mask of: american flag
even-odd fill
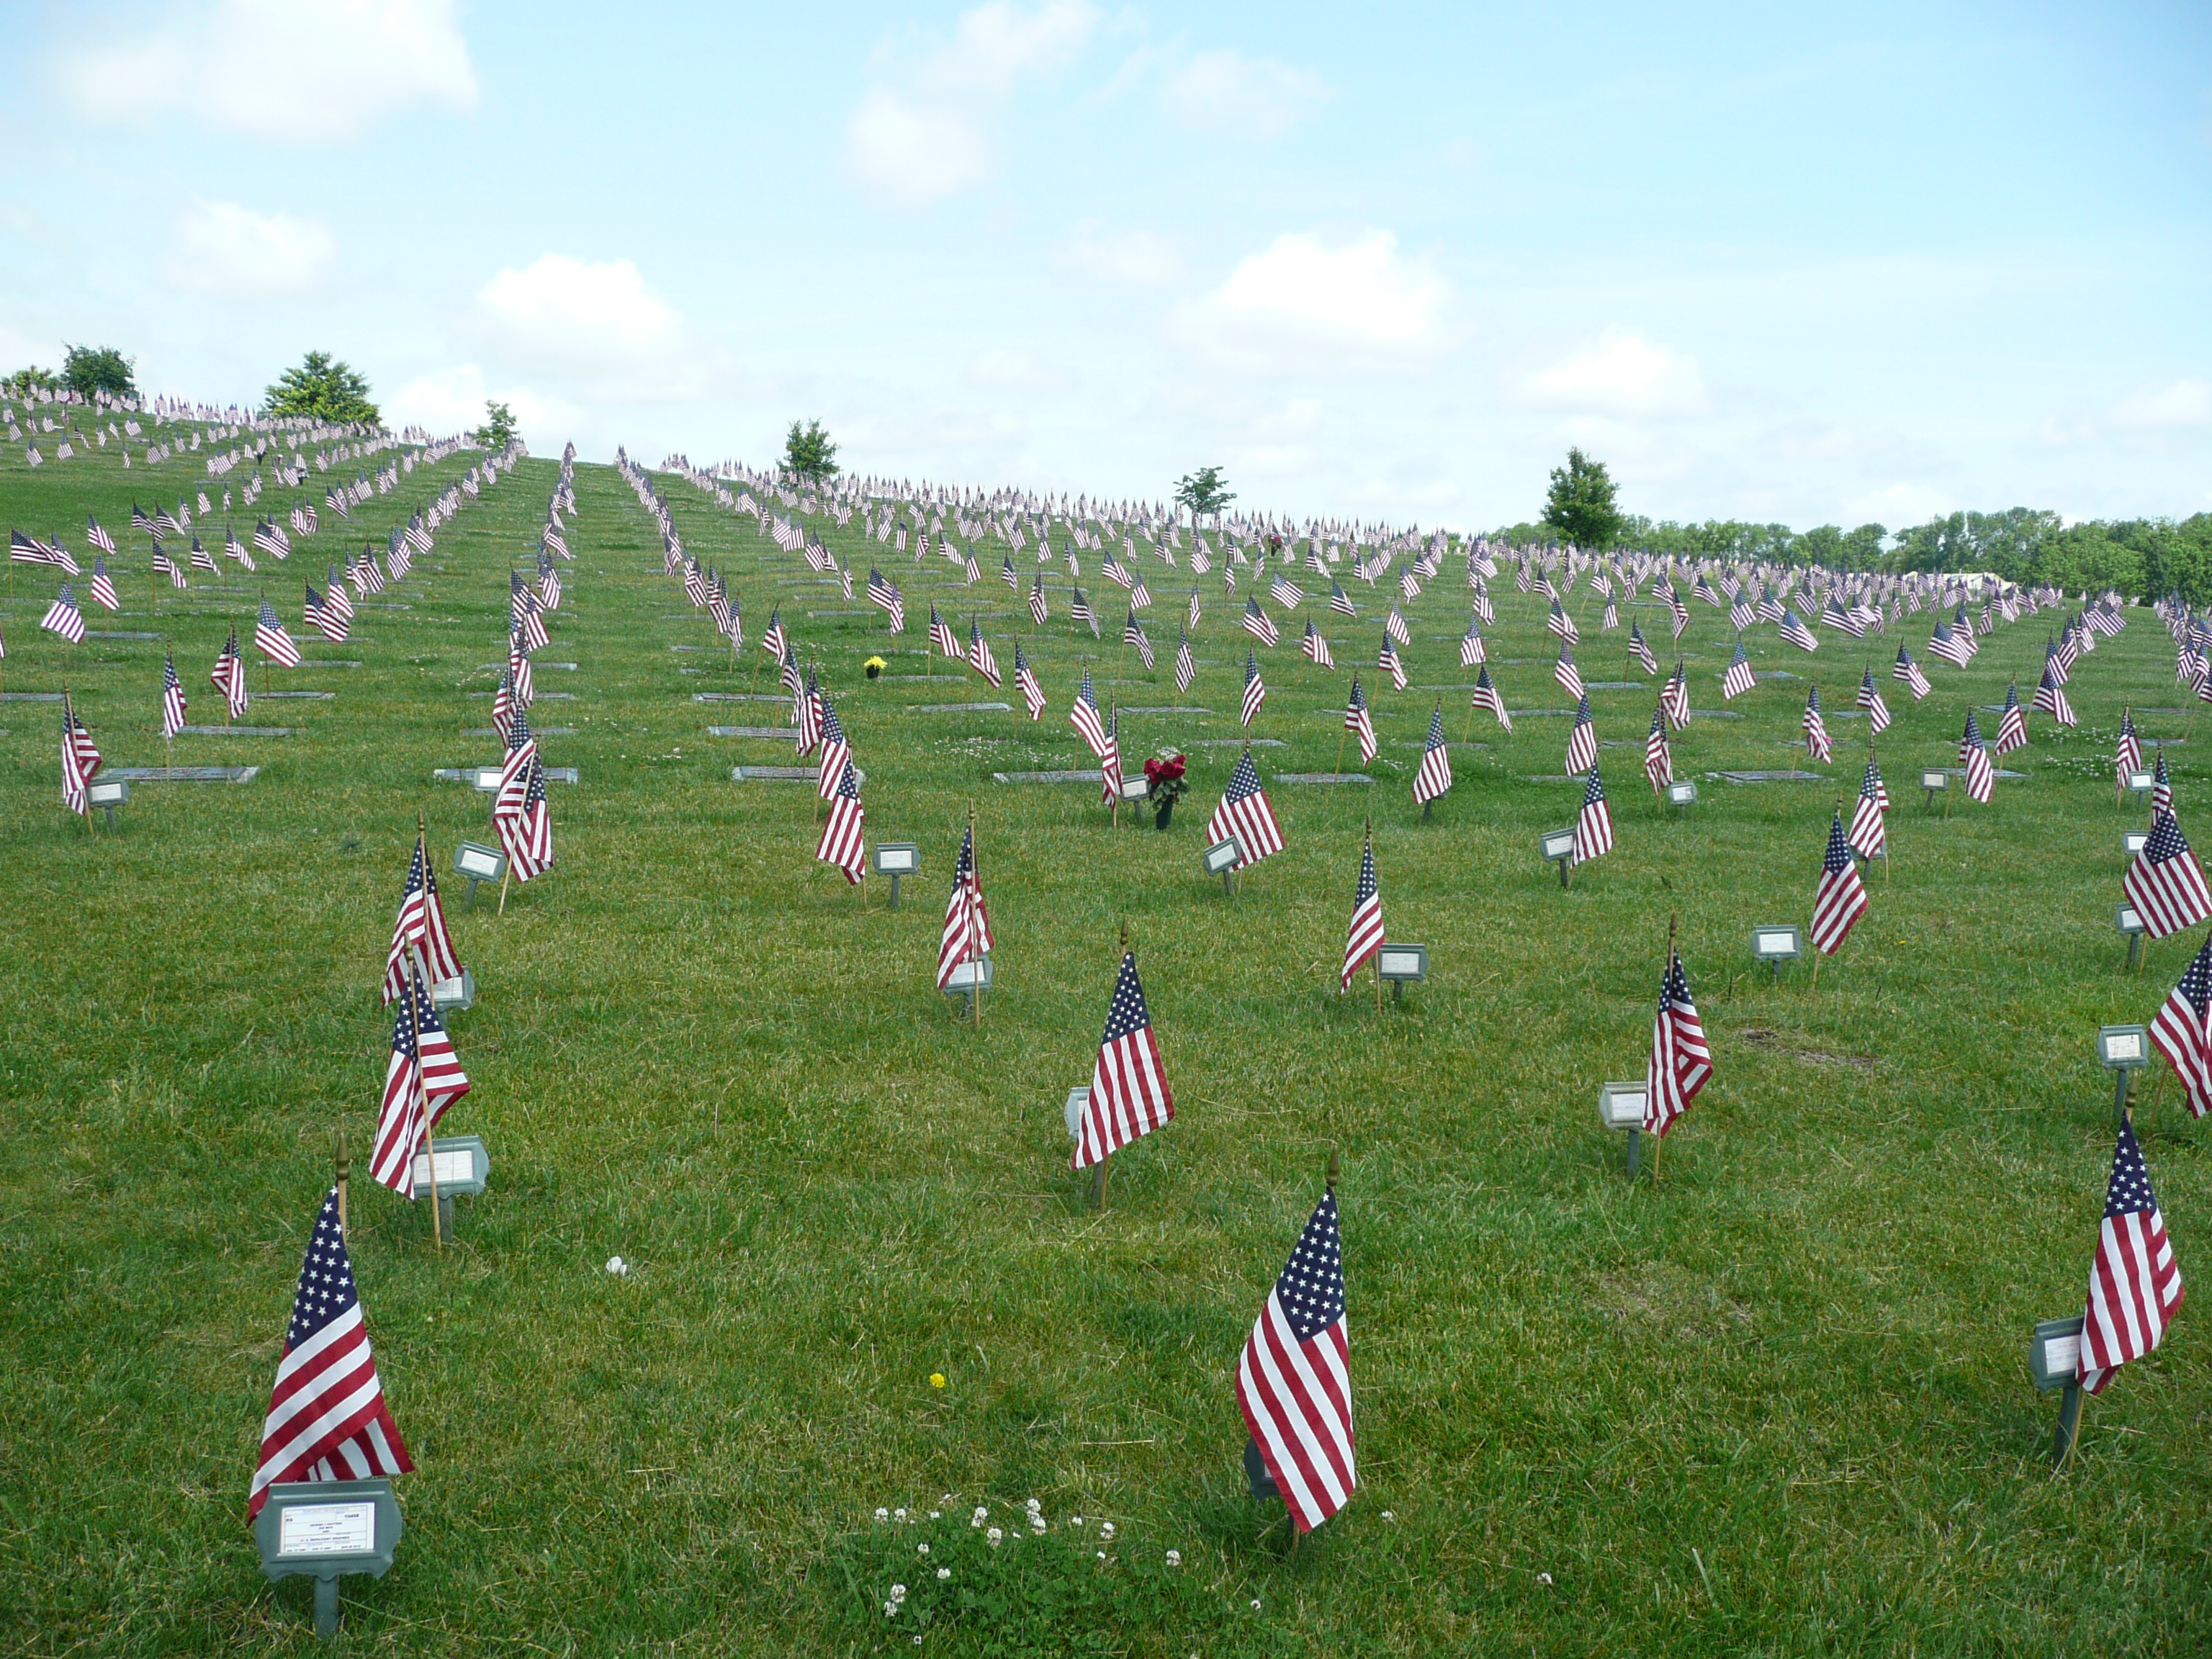
[[[69,584],[65,581],[61,586],[58,596],[46,612],[40,625],[44,629],[54,632],[74,644],[82,643],[85,636],[85,625]]]
[[[1670,583],[1664,596],[1670,612],[1672,636],[1678,641],[1686,629],[1689,620],[1688,611],[1677,590]]]
[[[1781,637],[1788,642],[1806,652],[1818,651],[1819,641],[1794,611],[1785,610],[1778,630]]]
[[[1118,735],[1118,708],[1110,702],[1104,726],[1105,742],[1103,750],[1098,757],[1101,763],[1102,805],[1118,805],[1123,777]]]
[[[2123,787],[2130,773],[2142,769],[2142,750],[2132,718],[2131,708],[2124,708],[2122,726],[2118,738],[2116,752],[2116,769]]]
[[[1939,620],[1936,630],[1928,645],[1931,655],[1938,656],[1960,668],[1966,667],[1972,654],[1960,635],[1954,634],[1948,624]]]
[[[1547,630],[1561,639],[1565,644],[1571,645],[1578,641],[1578,631],[1571,617],[1568,617],[1559,602],[1555,599],[1551,605],[1547,623]]]
[[[1671,752],[1668,740],[1664,708],[1656,705],[1647,735],[1645,771],[1656,794],[1660,792],[1673,780]]]
[[[1678,951],[1670,945],[1656,1016],[1646,1083],[1644,1130],[1663,1138],[1709,1080],[1713,1072],[1711,1052]]]
[[[2153,814],[2154,822],[2158,811],[2172,811],[2173,796],[2169,773],[2164,759],[2162,744],[2154,755]]]
[[[1188,690],[1195,677],[1195,665],[1186,629],[1180,630],[1175,660],[1174,679],[1178,696]]]
[[[1002,677],[997,667],[994,655],[981,634],[979,623],[971,619],[971,634],[967,659],[968,665],[994,689],[997,689],[1002,684]],[[1150,665],[1149,653],[1146,653],[1146,666]]]
[[[2154,826],[2141,852],[2131,862],[2123,881],[2124,897],[2136,908],[2148,938],[2159,939],[2212,916],[2212,890],[2208,890],[2204,874],[2169,807],[2155,807]]]
[[[166,550],[158,540],[153,546],[150,561],[154,573],[167,577],[173,588],[186,588],[190,582],[183,568],[179,567]]]
[[[1078,1170],[1099,1162],[1115,1152],[1173,1121],[1173,1104],[1132,951],[1124,951],[1071,1166]]]
[[[338,1218],[337,1191],[334,1185],[323,1201],[307,1248],[264,1427],[260,1455],[250,1485],[247,1517],[258,1516],[273,1483],[401,1475],[413,1468],[381,1391]]]
[[[264,596],[261,601],[254,635],[256,647],[276,665],[289,668],[298,666],[301,660],[299,651],[283,626],[281,620]]]
[[[1425,806],[1453,787],[1453,777],[1439,705],[1432,710],[1431,723],[1412,789],[1413,799]]]
[[[1856,706],[1869,712],[1870,734],[1877,736],[1887,728],[1891,718],[1885,702],[1879,690],[1869,664],[1865,669],[1856,697]]]
[[[1085,668],[1070,714],[1071,722],[1083,737],[1095,757],[1103,757],[1106,745],[1106,735],[1096,702],[1089,670]]]
[[[1729,607],[1729,619],[1730,627],[1740,634],[1752,627],[1758,617],[1748,596],[1740,590]]]
[[[2182,1304],[2185,1289],[2130,1118],[2124,1120],[2118,1136],[2098,1245],[2091,1273],[2075,1377],[2090,1394],[2100,1393],[2120,1365],[2153,1352],[2161,1341],[2167,1322]]]
[[[1359,968],[1376,956],[1386,939],[1374,859],[1371,822],[1367,829],[1340,975],[1340,994],[1344,994]]]
[[[1348,617],[1357,616],[1353,603],[1339,583],[1332,580],[1329,607],[1334,612]]]
[[[1201,615],[1199,592],[1194,586],[1191,592],[1187,612],[1186,627],[1194,628],[1199,625]]]
[[[2032,706],[2051,715],[2060,726],[2069,729],[2077,724],[2077,720],[2063,690],[2056,682],[2047,667],[2033,695]]]
[[[1270,586],[1270,596],[1273,602],[1287,610],[1296,610],[1306,595],[1287,576],[1279,574],[1273,580]]]
[[[883,577],[878,570],[872,568],[867,587],[869,603],[885,611],[890,617],[890,634],[896,635],[903,632],[905,623],[902,597],[896,586]]]
[[[180,681],[174,666],[173,652],[166,652],[164,679],[161,706],[161,730],[165,741],[170,740],[182,730],[186,720],[186,702]]]
[[[1248,598],[1247,606],[1241,623],[1245,631],[1271,647],[1278,643],[1280,635],[1276,624],[1261,611],[1255,598]]]
[[[1477,621],[1472,618],[1461,642],[1460,658],[1462,667],[1480,665],[1486,659],[1485,642]]]
[[[1691,718],[1686,661],[1678,659],[1677,667],[1661,692],[1661,702],[1672,726],[1678,729],[1686,726]]]
[[[337,567],[333,564],[327,567],[325,609],[336,616],[349,623],[356,613],[351,599],[346,594]]]
[[[817,692],[811,700],[819,710],[818,740],[822,745],[817,770],[817,798],[826,801],[834,799],[851,758],[851,747],[835,709],[825,695]]]
[[[1875,760],[1870,752],[1848,836],[1850,844],[1866,860],[1886,855],[1886,814],[1888,808],[1887,796]]]
[[[100,551],[110,556],[115,556],[118,550],[112,538],[100,524],[96,518],[88,513],[87,536],[88,543]]]
[[[373,1178],[411,1200],[416,1195],[416,1158],[425,1150],[445,1109],[471,1089],[470,1082],[453,1052],[420,975],[410,964],[400,997],[372,1157]]]
[[[381,1000],[388,1005],[404,994],[411,952],[419,951],[433,983],[458,977],[462,971],[444,918],[425,839],[419,832],[392,933]]]
[[[1967,794],[1978,803],[1988,804],[1993,797],[1995,769],[1986,745],[1981,735],[1975,714],[1970,708],[1960,745],[1959,758]]]
[[[1479,670],[1478,681],[1471,696],[1471,707],[1486,709],[1493,714],[1502,728],[1510,734],[1512,730],[1511,720],[1501,692],[1492,683],[1486,664]]]
[[[342,642],[347,638],[349,630],[345,617],[326,605],[311,583],[304,583],[303,626],[315,630],[330,641]]]
[[[234,626],[219,655],[210,677],[211,684],[224,695],[230,719],[235,720],[246,714],[250,701],[246,674]]]
[[[1597,758],[1598,743],[1595,734],[1594,717],[1585,693],[1579,701],[1565,753],[1564,769],[1568,775],[1579,775],[1586,772]]]
[[[1001,577],[1009,588],[1019,592],[1020,587],[1018,574],[1012,563],[1011,552],[1007,552],[1003,558]]]
[[[931,647],[939,653],[950,659],[962,659],[963,653],[950,627],[943,620],[936,606],[933,605],[930,609],[930,617],[927,636]]]
[[[1344,715],[1345,729],[1358,737],[1362,766],[1370,764],[1377,751],[1378,746],[1371,715],[1356,674],[1353,678]]]
[[[88,781],[100,763],[100,757],[74,713],[68,695],[64,690],[60,750],[62,802],[68,811],[88,817]]]
[[[1034,722],[1040,719],[1047,701],[1033,666],[1027,661],[1018,641],[1015,662],[1015,679],[1025,702],[1029,716]]]
[[[1241,723],[1249,729],[1256,717],[1267,697],[1267,690],[1257,665],[1255,655],[1249,648],[1240,712]]]
[[[2001,756],[2027,745],[2029,739],[2023,711],[2018,699],[2015,681],[2009,684],[2006,700],[2002,710],[2000,728],[1996,743],[1996,753]]]
[[[1932,688],[1924,672],[1911,657],[1907,647],[1901,643],[1893,672],[1893,678],[1908,684],[1915,703],[1929,695]]]
[[[111,611],[119,611],[119,600],[105,566],[103,558],[96,556],[90,586],[90,592],[94,601]]]
[[[1243,752],[1221,799],[1210,820],[1206,833],[1209,846],[1234,836],[1242,848],[1240,867],[1247,867],[1284,849],[1285,842],[1248,748]]]
[[[957,861],[941,939],[937,983],[940,992],[945,988],[957,967],[988,955],[995,948],[986,903],[980,884],[975,854],[973,823],[966,828]]]
[[[1302,651],[1308,659],[1321,666],[1333,668],[1333,657],[1327,641],[1318,631],[1313,621],[1309,619],[1302,642]]]
[[[1401,647],[1410,646],[1410,629],[1395,602],[1384,621],[1385,631],[1389,639]]]
[[[1571,657],[1571,647],[1563,641],[1554,667],[1554,680],[1571,696],[1581,698],[1585,695],[1583,682]]]
[[[1144,667],[1149,671],[1154,666],[1154,653],[1147,635],[1132,608],[1128,612],[1123,636],[1124,643],[1136,647]]]
[[[1811,927],[1812,943],[1823,954],[1833,954],[1841,945],[1869,902],[1851,856],[1850,848],[1838,811],[1833,817],[1815,894]]]
[[[1583,804],[1575,827],[1573,863],[1577,866],[1609,853],[1614,842],[1613,827],[1598,765],[1595,762],[1589,766]]]
[[[1474,615],[1486,628],[1496,626],[1494,608],[1485,586],[1478,583],[1474,590],[1472,604]]]
[[[1395,643],[1386,636],[1378,653],[1377,665],[1389,672],[1395,689],[1402,691],[1407,688],[1409,681]]]
[[[534,672],[530,659],[522,651],[520,641],[510,635],[510,645],[507,669],[512,708],[527,708],[534,704]]]
[[[860,786],[855,768],[848,758],[830,801],[830,813],[814,856],[819,861],[829,862],[839,867],[850,884],[858,885],[865,877],[864,812],[860,798]]]
[[[760,650],[780,664],[788,649],[788,638],[780,619],[780,605],[772,607],[770,621],[761,639]],[[871,598],[873,598],[875,584],[880,580],[875,572],[871,572]]]
[[[1816,762],[1826,764],[1832,757],[1832,747],[1821,709],[1817,684],[1809,688],[1808,699],[1801,724],[1806,739],[1810,757]]]
[[[2191,1113],[2201,1118],[2212,1109],[2212,937],[2207,939],[2150,1025],[2150,1040],[2172,1066],[2183,1087]]]
[[[1310,1532],[1342,1508],[1357,1486],[1340,1236],[1333,1188],[1316,1207],[1271,1292],[1242,1353],[1237,1380],[1237,1401],[1255,1445],[1299,1534]]]
[[[1088,626],[1094,638],[1099,637],[1099,626],[1095,611],[1079,587],[1072,587],[1071,616],[1073,622]]]
[[[1640,632],[1640,625],[1632,623],[1628,649],[1632,657],[1640,663],[1648,675],[1656,675],[1658,672],[1658,665],[1656,657]]]

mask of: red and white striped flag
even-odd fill
[[[186,702],[180,682],[173,664],[173,653],[165,653],[164,682],[161,704],[161,731],[166,743],[180,732],[186,722]]]
[[[261,601],[254,636],[256,647],[271,661],[281,666],[289,668],[300,665],[301,659],[299,651],[283,626],[281,620],[264,596]]]
[[[1838,811],[1834,817],[1824,855],[1822,871],[1817,882],[1810,933],[1814,946],[1822,954],[1834,954],[1869,906],[1869,899],[1854,862]]]
[[[1611,852],[1614,842],[1613,826],[1598,765],[1594,761],[1589,769],[1584,797],[1575,829],[1573,862],[1576,866]]]
[[[945,990],[956,968],[989,955],[995,945],[975,864],[972,822],[966,829],[957,858],[942,933],[937,981],[939,990]]]
[[[841,870],[850,884],[858,885],[865,877],[864,812],[860,799],[860,787],[855,769],[848,757],[830,801],[830,813],[814,856],[817,860],[831,863]]]
[[[1242,850],[1239,867],[1247,867],[1284,849],[1284,840],[1248,747],[1243,753],[1206,831],[1207,844],[1217,844],[1234,835]]]
[[[2159,1012],[2150,1028],[2150,1041],[2176,1072],[2192,1115],[2202,1117],[2212,1109],[2212,937],[2208,939]]]
[[[404,994],[411,954],[419,952],[433,983],[459,977],[462,972],[445,920],[424,836],[420,832],[405,880],[388,952],[382,1000],[387,1006]]]
[[[1240,1358],[1235,1392],[1254,1445],[1299,1534],[1309,1532],[1343,1508],[1357,1485],[1341,1247],[1337,1206],[1332,1188],[1317,1206],[1268,1296]]]
[[[1373,853],[1371,822],[1367,830],[1340,974],[1340,994],[1344,994],[1358,969],[1378,954],[1386,939]]]
[[[1450,790],[1454,781],[1439,704],[1432,709],[1431,724],[1412,787],[1413,799],[1425,807]]]
[[[2212,916],[2212,890],[2208,890],[2204,874],[2170,808],[2156,808],[2152,832],[2123,878],[2124,896],[2136,908],[2148,938],[2160,939]]]
[[[1711,1052],[1678,951],[1670,943],[1668,959],[1662,978],[1647,1073],[1644,1130],[1663,1138],[1712,1076]]]
[[[2184,1301],[2184,1286],[2130,1118],[2124,1121],[2118,1136],[2097,1249],[2091,1272],[2076,1372],[2077,1380],[2090,1394],[2100,1393],[2120,1365],[2148,1354],[2160,1346],[2167,1323]]]
[[[1866,860],[1886,855],[1886,814],[1888,809],[1887,796],[1875,758],[1870,752],[1848,836],[1850,845]]]
[[[1079,1138],[1071,1162],[1073,1169],[1086,1168],[1173,1120],[1173,1104],[1133,953],[1125,949],[1079,1129]]]
[[[437,1122],[452,1103],[468,1092],[471,1085],[459,1063],[420,976],[410,963],[399,1001],[372,1158],[373,1178],[411,1200],[415,1197],[417,1155],[428,1151]]]
[[[1480,667],[1478,681],[1471,696],[1471,706],[1492,712],[1503,729],[1509,734],[1512,732],[1511,720],[1501,691],[1492,684],[1486,664]]]
[[[1015,662],[1015,679],[1033,722],[1040,720],[1048,701],[1042,690],[1033,666],[1026,659],[1018,641]]]
[[[264,1424],[259,1457],[249,1488],[248,1518],[258,1516],[273,1484],[399,1475],[413,1468],[381,1391],[338,1217],[337,1190],[333,1185],[321,1206],[307,1248]]]
[[[1344,714],[1345,728],[1358,737],[1362,766],[1366,766],[1374,760],[1378,747],[1373,720],[1358,678],[1355,674]]]

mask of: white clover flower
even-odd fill
[[[1549,1585],[1553,1582],[1551,1575],[1547,1572],[1540,1572],[1537,1576],[1537,1581],[1540,1584]]]
[[[1026,1500],[1025,1508],[1029,1513],[1034,1514],[1039,1512],[1042,1508],[1041,1501],[1032,1497]]]
[[[885,1617],[889,1618],[895,1617],[899,1610],[896,1603],[887,1601],[883,1604],[883,1611]]]
[[[1084,1517],[1079,1515],[1070,1516],[1069,1526],[1080,1529],[1085,1524]]]
[[[1179,1550],[1170,1548],[1165,1552],[1165,1563],[1170,1568],[1179,1568],[1182,1564],[1182,1557]]]
[[[1115,1528],[1114,1523],[1109,1521],[1102,1523],[1100,1529],[1100,1538],[1105,1541],[1112,1541],[1115,1535]]]
[[[902,1583],[895,1583],[891,1588],[890,1595],[893,1601],[902,1601],[908,1595],[908,1587]]]
[[[1096,1559],[1102,1562],[1107,1559],[1107,1553],[1103,1550],[1096,1552]]]
[[[930,1553],[931,1547],[927,1542],[922,1542],[918,1547],[918,1554],[926,1558]]]
[[[941,1518],[941,1510],[934,1509],[929,1511],[928,1518],[933,1521]]]
[[[1250,1603],[1251,1610],[1258,1613],[1261,1609],[1261,1602],[1260,1599],[1255,1597]]]
[[[1002,1541],[1004,1534],[1000,1528],[994,1526],[988,1528],[986,1534],[988,1544],[994,1548],[998,1547]]]
[[[1386,1522],[1395,1522],[1395,1512],[1387,1510],[1381,1512],[1381,1519]]]
[[[621,1256],[617,1255],[610,1258],[605,1266],[605,1273],[614,1276],[626,1276],[629,1272],[629,1266]]]
[[[951,1568],[940,1566],[937,1570],[937,1577],[939,1581],[949,1579],[951,1575]]]
[[[883,1522],[889,1520],[890,1511],[885,1508],[879,1506],[874,1510],[874,1519],[878,1522]]]
[[[893,1517],[896,1522],[902,1524],[907,1522],[908,1519],[908,1512],[905,1508],[902,1507],[894,1510]]]
[[[1048,1529],[1048,1522],[1042,1514],[1033,1514],[1029,1517],[1033,1533],[1042,1534]]]
[[[988,1518],[988,1510],[986,1506],[979,1505],[972,1510],[970,1526],[981,1528]]]

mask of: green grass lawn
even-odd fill
[[[1209,576],[1190,700],[1212,714],[1126,715],[1131,754],[1192,746],[1194,789],[1169,832],[1115,828],[1091,786],[996,786],[991,773],[1081,764],[1065,709],[1087,661],[1104,698],[1172,702],[1171,652],[1189,582],[1152,564],[1158,672],[1073,635],[1061,593],[1041,635],[997,578],[967,589],[851,532],[827,534],[861,580],[876,562],[907,586],[909,647],[679,477],[662,481],[687,542],[730,575],[749,647],[734,677],[703,616],[661,574],[657,532],[611,469],[580,467],[565,604],[538,675],[559,865],[471,912],[445,879],[478,1005],[452,1022],[474,1091],[446,1121],[486,1139],[491,1187],[462,1203],[457,1237],[357,1178],[350,1240],[386,1396],[419,1468],[398,1483],[409,1532],[380,1583],[349,1580],[342,1646],[433,1655],[988,1651],[1006,1620],[937,1629],[918,1648],[878,1607],[913,1534],[878,1528],[877,1506],[979,1504],[1018,1528],[1030,1497],[1054,1520],[987,1567],[1012,1584],[1076,1573],[1072,1514],[1114,1520],[1113,1558],[1054,1629],[1097,1652],[1297,1654],[2188,1653],[2205,1650],[2211,1349],[2193,1308],[2153,1358],[2128,1367],[2086,1415],[2076,1462],[2053,1478],[2053,1403],[2023,1362],[2034,1320],[2080,1311],[2111,1156],[2111,1088],[2092,1040],[2103,1022],[2147,1020],[2197,941],[2172,939],[2138,977],[2113,929],[2125,828],[2107,769],[2122,704],[2176,705],[2165,632],[2141,610],[2069,688],[2083,726],[2063,744],[2037,715],[2027,777],[1932,815],[1912,787],[1921,765],[1950,764],[1966,708],[2039,671],[2041,619],[2002,630],[1886,735],[1894,872],[1814,994],[1803,965],[1771,984],[1748,953],[1754,924],[1806,921],[1830,811],[1856,788],[1864,723],[1836,718],[1869,653],[1827,636],[1816,658],[1773,643],[1760,667],[1818,675],[1839,742],[1834,786],[1737,786],[1704,775],[1786,766],[1803,680],[1774,682],[1676,740],[1704,799],[1688,820],[1662,820],[1640,771],[1650,686],[1592,693],[1619,826],[1618,849],[1560,890],[1540,833],[1571,821],[1567,720],[1477,721],[1429,823],[1409,799],[1433,692],[1376,690],[1385,595],[1324,618],[1340,672],[1264,652],[1262,771],[1328,771],[1352,664],[1378,708],[1373,787],[1271,787],[1289,846],[1231,901],[1199,866],[1203,830],[1236,751],[1245,638]],[[363,607],[322,702],[256,702],[286,738],[180,739],[177,760],[260,765],[247,786],[143,785],[113,836],[88,834],[58,804],[56,706],[0,702],[0,1655],[316,1650],[300,1581],[271,1591],[242,1520],[261,1418],[335,1132],[365,1149],[386,1066],[379,975],[417,813],[443,869],[458,839],[487,837],[481,799],[432,769],[484,762],[507,573],[530,556],[556,469],[536,460],[441,531],[404,611]],[[1338,1150],[1363,1488],[1293,1553],[1278,1508],[1243,1497],[1237,1353]],[[867,776],[869,839],[908,839],[925,859],[897,913],[814,862],[811,789],[731,782],[789,748],[705,728],[776,723],[769,703],[699,703],[694,694],[747,688],[773,602],[818,661]],[[1087,1079],[1128,921],[1179,1116],[1115,1161],[1109,1208],[1068,1167],[1060,1102]],[[0,627],[8,691],[66,678],[111,764],[157,764],[161,643],[37,634],[53,583],[18,567]],[[1657,1182],[1630,1184],[1594,1098],[1605,1078],[1641,1075],[1669,916],[1677,915],[1717,1075],[1667,1146]],[[932,988],[939,924],[959,828],[975,811],[1000,987],[979,1030]],[[1389,935],[1430,947],[1430,981],[1380,1012],[1334,990],[1362,829],[1370,813]],[[0,459],[0,519],[121,535],[133,486],[109,454],[30,471]],[[2212,1274],[2212,1170],[2169,1085],[2146,1152],[2184,1275]],[[1500,581],[1493,670],[1515,708],[1562,708],[1539,606]],[[105,624],[173,638],[197,722],[220,721],[207,672],[239,595]],[[1466,594],[1457,556],[1407,607],[1416,685],[1456,685]],[[895,678],[921,672],[934,596],[963,636],[971,601],[1009,675],[1006,690]],[[1692,703],[1719,708],[1723,614],[1695,605]],[[459,475],[467,454],[360,511],[376,536]],[[268,574],[295,624],[337,528]],[[2184,827],[2212,841],[2197,743],[2171,750]],[[1026,721],[1010,679],[1017,623],[1053,699]],[[1578,654],[1589,679],[1644,679],[1595,634]],[[128,611],[146,609],[143,538],[120,562]],[[1002,700],[1016,713],[914,713],[909,705]],[[2139,715],[2146,736],[2182,737],[2187,714]]]

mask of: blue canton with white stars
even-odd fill
[[[2150,1212],[2157,1208],[2143,1156],[2130,1122],[2123,1125],[2117,1144],[2108,1191],[2106,1219],[2113,1219],[2127,1214]]]
[[[296,1349],[358,1304],[348,1254],[338,1224],[337,1197],[335,1186],[325,1198],[308,1246],[287,1336],[287,1348]]]
[[[1276,1284],[1276,1295],[1294,1336],[1302,1344],[1345,1316],[1345,1292],[1337,1206],[1332,1188],[1316,1208]]]
[[[1133,953],[1125,953],[1101,1044],[1109,1044],[1149,1025],[1149,1018]]]

